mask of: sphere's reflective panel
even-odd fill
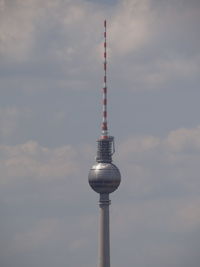
[[[98,163],[94,165],[93,165],[89,172],[89,177],[88,175],[89,181],[89,183],[93,190],[97,192],[98,193],[111,193],[115,191],[118,187],[120,185],[121,177],[119,169],[113,164],[111,163]]]

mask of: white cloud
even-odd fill
[[[148,151],[156,148],[160,143],[160,139],[152,136],[146,136],[140,137],[142,136],[135,136],[137,137],[127,139],[120,147],[119,150],[120,150],[120,154],[123,158],[126,155],[130,156],[130,154],[139,153],[145,153],[145,151]]]
[[[179,129],[172,131],[164,138],[160,138],[149,136],[140,137],[134,136],[120,145],[119,149],[120,153],[122,151],[118,157],[120,162],[124,162],[122,173],[124,172],[124,177],[122,181],[125,185],[129,184],[129,187],[125,187],[124,189],[128,195],[132,194],[138,197],[144,196],[149,197],[157,195],[170,198],[173,196],[178,198],[184,195],[189,197],[194,195],[194,199],[199,192],[200,184],[199,178],[200,144],[199,146],[200,134],[199,127],[191,129]]]
[[[64,74],[58,80],[54,78],[55,87],[88,88],[87,75],[93,71],[102,58],[103,21],[106,16],[108,20],[108,58],[111,54],[111,60],[112,67],[117,73],[116,83],[135,90],[146,89],[154,89],[169,86],[172,82],[185,83],[186,79],[191,83],[198,79],[199,57],[195,46],[199,41],[195,32],[198,12],[193,8],[184,8],[180,13],[176,4],[173,8],[169,5],[154,5],[154,1],[146,0],[122,0],[113,5],[106,6],[96,2],[82,1],[56,1],[50,0],[44,1],[34,0],[23,1],[17,0],[10,2],[3,1],[1,5],[0,53],[6,60],[11,59],[24,60],[28,63],[27,59],[32,60],[32,65],[44,61],[46,65],[57,64],[57,69]],[[45,88],[44,81],[41,86],[41,77],[29,77],[28,85],[22,83],[21,87],[29,88]],[[180,30],[180,26],[186,30]],[[187,49],[191,44],[191,50]],[[93,73],[92,77],[97,74]]]
[[[0,167],[2,176],[1,183],[6,184],[14,181],[18,182],[18,179],[31,177],[39,181],[45,179],[52,179],[65,178],[70,175],[79,173],[79,165],[76,161],[77,153],[71,146],[66,146],[58,148],[52,149],[40,146],[37,142],[30,141],[24,144],[13,146],[0,146],[0,156],[1,154]]]
[[[120,149],[122,158],[126,158],[130,156],[130,154],[135,155],[143,155],[148,152],[155,151],[159,152],[161,149],[169,153],[180,152],[187,153],[198,151],[200,150],[200,128],[199,126],[195,128],[182,128],[169,132],[165,138],[160,138],[152,136],[135,136],[131,137],[125,141],[120,145]]]
[[[144,84],[152,88],[157,88],[161,87],[166,84],[167,84],[171,81],[176,81],[180,80],[185,79],[189,82],[193,79],[196,79],[198,76],[198,70],[200,65],[200,61],[198,56],[193,57],[189,58],[180,58],[172,59],[174,58],[166,59],[161,59],[156,62],[156,60],[153,65],[155,67],[147,73],[146,74],[144,78]]]
[[[144,45],[148,39],[151,32],[150,23],[151,25],[152,15],[150,9],[150,0],[144,0],[140,1],[136,0],[132,1],[133,0],[122,0],[124,1],[119,1],[119,3],[112,18],[111,22],[109,22],[110,26],[108,28],[110,36],[110,46],[112,47],[111,51],[115,52],[115,56],[128,54],[131,52],[133,52]]]
[[[34,40],[35,23],[38,17],[38,9],[35,8],[38,1],[30,1],[32,0],[26,1],[17,0],[15,1],[1,1],[0,18],[0,25],[1,23],[0,32],[0,52],[1,56],[8,58],[14,58],[18,60],[23,61],[27,56],[29,52],[32,47]]]
[[[188,149],[189,153],[191,151],[195,152],[200,150],[200,127],[196,127],[198,128],[188,129],[184,128],[180,129],[170,132],[165,142],[166,146],[166,147],[175,152],[187,152]]]
[[[124,87],[132,90],[155,89],[167,88],[173,89],[174,86],[181,88],[191,88],[198,78],[198,72],[200,64],[198,49],[199,40],[198,33],[198,26],[199,8],[198,4],[194,9],[194,4],[181,6],[176,0],[174,6],[167,2],[155,4],[154,1],[127,1],[120,1],[116,13],[112,15],[111,25],[109,29],[110,38],[111,54],[113,51],[112,61],[114,65],[115,72],[120,73],[117,83]]]
[[[78,53],[79,55],[84,52],[78,50],[89,42],[91,44],[91,34],[96,32],[91,26],[98,21],[100,11],[93,9],[96,5],[83,0],[71,1],[73,0],[63,1],[59,0],[57,1],[49,0],[45,1],[35,0],[29,0],[25,1],[21,0],[15,0],[13,1],[1,1],[0,16],[0,22],[1,26],[0,31],[0,55],[6,59],[4,60],[13,59],[19,61],[26,61],[34,56],[35,50],[37,56],[38,38],[46,37],[48,40],[48,33],[50,33],[52,29],[57,29],[58,39],[61,38],[60,40],[53,39],[49,44],[47,40],[45,49],[41,55],[48,54],[48,57],[56,57],[60,60],[69,60],[73,55]],[[82,40],[80,43],[80,37]],[[63,37],[65,41],[63,42]]]

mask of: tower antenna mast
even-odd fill
[[[108,133],[107,116],[107,23],[105,19],[104,24],[104,78],[103,95],[103,113],[102,130],[102,139],[104,139],[108,138]]]

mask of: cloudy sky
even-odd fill
[[[200,93],[200,36],[199,32],[200,18],[200,0],[194,0],[106,0],[0,0],[0,215],[0,267],[56,267],[72,266],[93,267],[97,264],[98,232],[98,195],[90,189],[87,180],[88,170],[94,162],[96,150],[96,140],[100,135],[101,113],[101,91],[103,76],[102,62],[103,20],[107,17],[108,25],[108,36],[109,68],[108,72],[109,130],[116,140],[116,153],[114,159],[122,174],[122,182],[118,191],[112,195],[111,218],[111,264],[116,267],[128,266],[147,267],[199,267],[200,227]]]

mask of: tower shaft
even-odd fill
[[[110,206],[109,194],[100,194],[100,199],[99,204],[100,208],[99,225],[99,262],[98,267],[110,267],[110,241],[109,222],[109,204]]]

